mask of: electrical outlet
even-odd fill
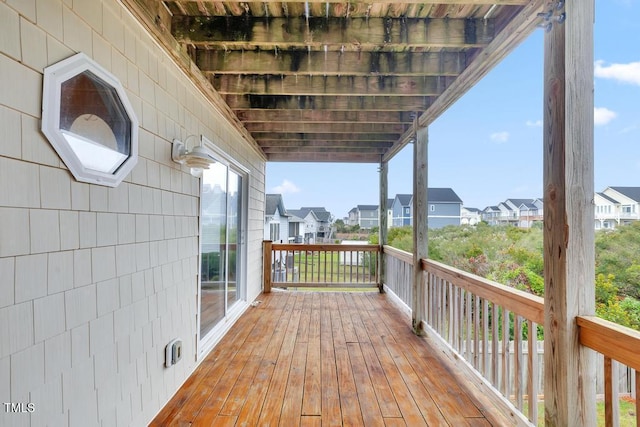
[[[165,367],[170,367],[176,363],[181,359],[182,355],[182,341],[176,338],[169,342],[165,348]]]

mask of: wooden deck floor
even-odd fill
[[[374,292],[357,293],[317,292],[274,292],[259,296],[260,305],[250,308],[196,370],[150,425],[157,426],[256,426],[341,426],[351,425],[374,426],[466,426],[507,425],[508,421],[495,411],[471,384],[460,383],[442,353],[430,348],[428,339],[415,336],[410,330],[408,317],[391,304],[387,296]]]

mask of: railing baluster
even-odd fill
[[[482,349],[483,362],[482,367],[483,365],[482,373],[485,378],[488,378],[489,372],[489,357],[488,353],[489,345],[489,304],[487,299],[483,299],[482,302],[483,311],[482,318],[483,322],[482,335],[483,344]]]
[[[499,382],[498,367],[499,347],[499,309],[497,305],[493,302],[491,303],[492,325],[492,383],[494,387],[498,388]]]
[[[505,397],[509,398],[509,382],[510,378],[509,363],[509,349],[510,333],[509,329],[510,323],[510,315],[508,310],[504,309],[502,311],[502,391]]]
[[[514,316],[514,365],[513,369],[514,375],[514,389],[516,406],[521,412],[523,409],[523,361],[522,338],[522,317],[516,314]]]
[[[538,351],[537,340],[537,324],[528,319],[527,323],[528,327],[528,373],[527,390],[529,399],[528,402],[528,417],[530,421],[534,426],[538,425],[537,419],[538,405],[538,384],[539,378],[538,363],[538,359],[537,355]]]
[[[480,304],[479,297],[474,296],[474,309],[473,313],[474,323],[474,365],[473,365],[476,370],[479,370],[480,358],[480,311]]]
[[[455,347],[455,309],[456,311],[455,304],[455,289],[452,283],[448,281],[448,297],[449,295],[448,304],[449,308],[448,333],[448,340],[450,344]]]
[[[466,314],[466,329],[465,333],[466,343],[466,358],[469,363],[472,363],[471,344],[471,327],[472,315],[471,311],[472,292],[466,292],[466,302],[465,306]]]

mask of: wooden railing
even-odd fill
[[[539,346],[537,335],[544,318],[543,299],[437,262],[423,259],[420,266],[424,272],[422,285],[426,287],[426,323],[453,351],[461,357],[480,375],[508,400],[532,425],[537,425],[540,388],[540,364],[538,360]],[[384,246],[386,267],[385,286],[411,308],[411,288],[413,258],[411,253]]]
[[[272,287],[293,288],[338,287],[342,288],[355,287],[379,287],[378,274],[379,246],[366,244],[280,244],[264,241],[264,291],[269,292]]]
[[[615,365],[620,362],[635,371],[635,406],[636,425],[640,425],[640,405],[639,398],[640,387],[638,373],[640,369],[640,332],[619,325],[615,323],[591,316],[579,316],[577,320],[580,344],[596,351],[604,356],[604,390],[605,412],[605,427],[619,426],[620,412],[617,378]]]
[[[427,323],[460,355],[522,413],[527,417],[532,424],[537,425],[539,388],[538,335],[544,320],[544,304],[541,298],[448,266],[432,260],[424,260],[420,261],[425,274]]]
[[[390,290],[405,304],[409,307],[412,307],[412,294],[413,266],[413,254],[385,245],[383,248],[385,267],[384,285]]]

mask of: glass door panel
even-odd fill
[[[200,337],[204,338],[225,315],[226,309],[227,253],[227,175],[228,169],[224,164],[214,163],[208,170],[204,170],[202,178],[203,182],[201,204],[201,262],[200,317]]]
[[[242,177],[230,169],[228,181],[228,200],[229,204],[228,219],[228,274],[227,303],[229,307],[235,303],[239,298],[239,294],[237,290],[237,284],[240,274],[240,264],[239,259],[242,231],[241,226],[242,202],[243,198],[242,189]]]

